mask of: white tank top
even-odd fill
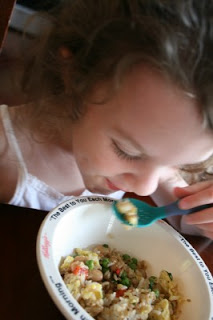
[[[4,105],[0,105],[0,113],[2,120],[3,125],[8,142],[10,147],[16,158],[18,165],[18,178],[16,187],[15,192],[12,198],[10,199],[9,204],[25,207],[33,208],[38,209],[49,211],[55,207],[62,202],[75,196],[66,196],[56,190],[52,187],[48,185],[44,182],[40,180],[35,176],[31,175],[28,171],[25,163],[13,129],[10,117],[8,110],[8,106]],[[108,195],[110,197],[115,199],[119,199],[123,197],[124,193],[123,191],[118,191]],[[94,194],[86,190],[79,196],[88,196],[101,195],[99,194]]]

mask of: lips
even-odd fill
[[[108,179],[106,179],[107,184],[109,188],[110,189],[115,191],[122,190],[116,186]]]

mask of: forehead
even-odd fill
[[[100,117],[99,121],[103,121],[103,125],[124,133],[134,139],[140,145],[147,150],[151,156],[161,158],[162,162],[165,153],[167,161],[176,162],[177,154],[177,150],[181,150],[178,161],[183,164],[192,161],[198,150],[202,152],[207,147],[206,142],[207,136],[202,124],[202,119],[196,99],[182,90],[158,72],[141,66],[133,69],[121,81],[119,87],[112,96],[104,105],[96,109]],[[103,93],[102,88],[99,93]],[[192,153],[192,143],[194,151]],[[186,153],[190,153],[190,156]]]
[[[202,130],[202,119],[197,100],[193,96],[181,89],[176,85],[172,83],[169,79],[158,72],[152,69],[145,68],[143,65],[132,69],[130,73],[121,80],[118,88],[106,105],[107,109],[111,111],[114,116],[119,116],[121,121],[127,120],[127,118],[134,120],[136,125],[137,124],[143,123],[144,128],[150,128],[154,134],[155,128],[158,132],[169,129],[172,125],[173,130],[181,130],[187,122],[189,127]]]
[[[176,113],[174,117],[182,116],[183,113],[193,113],[198,120],[199,113],[199,109],[197,101],[192,94],[189,93],[180,88],[165,75],[156,70],[142,66],[135,66],[120,82],[120,86],[115,96],[120,102],[132,100],[138,112],[143,111],[144,115],[155,112],[160,120],[160,115],[164,112],[170,115],[175,111]]]

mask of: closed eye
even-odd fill
[[[114,151],[119,158],[130,161],[135,160],[141,160],[141,154],[140,156],[138,155],[131,155],[126,152],[127,151],[122,150],[114,140],[112,140],[112,146]]]

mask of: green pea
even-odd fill
[[[132,258],[131,261],[133,263],[137,265],[138,264],[138,260],[136,258]]]
[[[101,260],[101,265],[105,268],[107,268],[109,264],[109,259],[107,258],[105,258]]]
[[[121,284],[126,286],[129,287],[131,283],[129,279],[130,278],[124,277],[126,278],[122,278],[120,282]]]
[[[124,254],[122,257],[124,261],[130,260],[131,258],[128,254]]]
[[[92,260],[88,260],[84,263],[88,266],[89,270],[93,270],[94,268],[94,261]]]
[[[137,269],[137,265],[135,263],[131,262],[127,265],[131,268],[131,269],[135,271]]]

